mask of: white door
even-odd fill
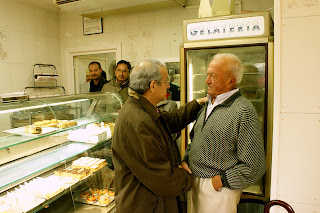
[[[91,62],[96,61],[100,63],[101,65],[102,70],[106,71],[106,76],[107,80],[111,80],[113,78],[116,61],[116,54],[115,52],[111,52],[109,53],[94,54],[86,55],[78,55],[73,57],[74,65],[75,87],[75,92],[76,94],[83,93],[88,93],[89,91],[90,78],[88,66]]]

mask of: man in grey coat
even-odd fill
[[[155,60],[144,60],[136,66],[130,76],[130,82],[129,97],[122,108],[116,121],[112,143],[113,160],[115,171],[115,196],[117,212],[120,213],[178,213],[178,207],[176,197],[191,189],[193,181],[193,176],[179,166],[178,149],[176,145],[172,139],[171,134],[180,131],[196,118],[196,114],[201,108],[200,104],[204,104],[207,100],[207,98],[192,101],[176,110],[170,113],[166,112],[162,113],[155,107],[159,102],[166,99],[167,91],[169,87],[168,72],[164,64]]]

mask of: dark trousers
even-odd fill
[[[178,207],[178,212],[180,213],[184,213],[182,211],[182,207],[180,199],[180,196],[177,196],[176,198]]]

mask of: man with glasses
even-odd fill
[[[131,65],[128,61],[122,60],[120,60],[117,64],[115,71],[115,78],[111,80],[111,81],[104,85],[101,91],[104,92],[112,92],[116,93],[120,95],[124,102],[126,101],[128,97],[128,93],[129,79],[131,69]]]
[[[160,112],[156,106],[160,101],[165,100],[169,86],[168,72],[164,64],[156,60],[149,59],[141,62],[135,67],[130,76],[129,98],[123,106],[117,118],[112,141],[113,162],[115,171],[115,187],[116,195],[115,199],[118,213],[137,213],[146,212],[169,213],[178,213],[178,204],[177,197],[182,194],[191,189],[193,181],[193,176],[179,166],[178,149],[170,134],[179,132],[195,119],[197,114],[201,107],[208,99],[204,98],[192,101],[171,112]]]

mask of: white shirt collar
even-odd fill
[[[221,94],[217,96],[214,103],[212,103],[212,97],[209,95],[207,95],[209,102],[209,104],[215,104],[217,105],[222,103],[234,94],[240,90],[237,88],[235,89],[234,89],[228,92]]]
[[[212,102],[212,98],[211,96],[207,94],[208,102],[209,102],[207,107],[206,116],[206,120],[211,113],[214,108],[218,105],[222,103],[234,94],[240,90],[237,88],[235,89],[234,89],[228,92],[218,95],[215,100],[213,104]]]

